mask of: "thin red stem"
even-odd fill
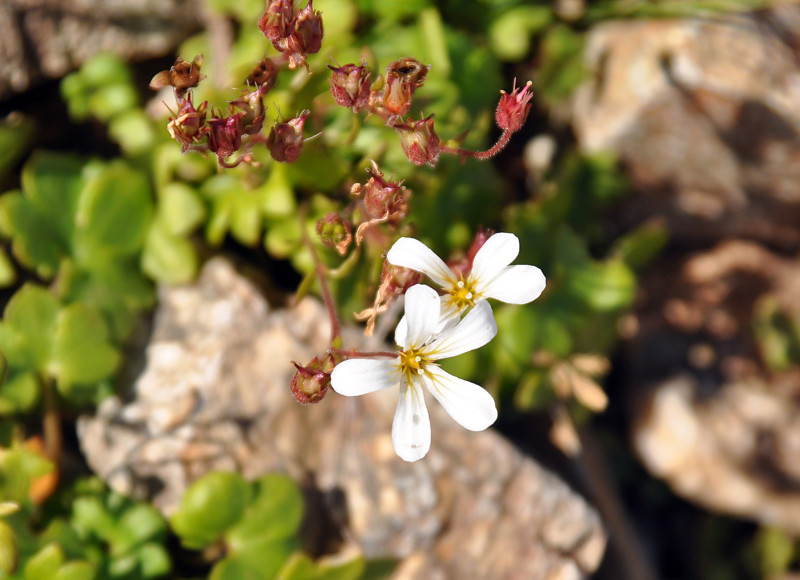
[[[336,348],[330,348],[331,353],[349,358],[382,358],[380,357],[395,358],[399,355],[397,352],[384,351],[370,352],[365,352],[349,350],[345,350]]]
[[[501,135],[496,143],[489,149],[485,151],[474,151],[462,148],[453,148],[443,144],[440,149],[441,152],[460,156],[463,159],[467,157],[471,157],[480,160],[484,160],[492,158],[503,150],[509,142],[513,133],[506,130]]]

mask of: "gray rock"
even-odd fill
[[[42,80],[59,78],[75,69],[92,56],[101,52],[114,53],[129,61],[163,56],[169,53],[198,26],[198,2],[194,0],[2,0],[0,7],[0,100],[25,91]]]
[[[318,405],[302,406],[294,401],[288,387],[293,371],[292,360],[302,363],[326,350],[329,327],[322,304],[308,298],[291,309],[271,310],[256,289],[221,258],[208,261],[195,285],[161,288],[152,336],[146,350],[146,364],[128,400],[113,398],[102,403],[95,415],[79,421],[80,442],[90,466],[116,490],[149,499],[167,514],[174,510],[187,484],[210,470],[236,470],[251,478],[273,471],[285,471],[303,483],[313,480],[325,499],[342,495],[346,504],[339,522],[347,539],[370,557],[387,556],[403,559],[394,578],[549,579],[583,578],[597,568],[605,550],[606,537],[597,513],[560,479],[520,453],[495,432],[470,433],[457,425],[433,401],[430,406],[434,441],[427,458],[409,465],[394,455],[390,432],[397,393],[388,391],[351,399],[332,392]],[[346,344],[357,346],[362,339],[359,333],[346,335]]]
[[[636,192],[620,209],[618,216],[621,222],[635,223],[655,214],[665,217],[675,240],[709,244],[723,237],[741,237],[760,240],[788,249],[800,245],[800,60],[797,49],[800,32],[800,6],[788,3],[757,15],[718,15],[688,20],[612,21],[598,25],[589,32],[585,57],[593,79],[580,88],[574,101],[573,122],[581,147],[587,151],[609,149],[618,152],[628,168]]]

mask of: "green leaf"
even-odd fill
[[[53,350],[47,367],[49,374],[57,379],[57,385],[61,393],[68,397],[72,385],[79,383],[91,383],[111,375],[120,362],[120,354],[108,341],[108,329],[100,313],[81,302],[76,302],[63,308],[59,313],[53,339]]]
[[[292,553],[300,549],[300,542],[296,536],[280,539],[266,538],[257,538],[237,548],[233,555],[238,561],[245,563],[262,573],[265,578],[274,578],[283,565]]]
[[[0,572],[9,575],[13,574],[18,566],[19,556],[17,541],[15,532],[9,525],[4,522],[0,521]]]
[[[253,493],[251,486],[238,473],[222,472],[212,472],[195,481],[184,493],[178,511],[170,518],[173,529],[186,547],[201,548],[211,543],[231,527],[242,517]]]
[[[4,177],[13,167],[22,155],[28,148],[36,132],[35,122],[30,118],[18,112],[13,112],[0,121],[0,178]]]
[[[108,128],[109,134],[121,147],[124,153],[128,155],[137,155],[145,153],[151,150],[156,140],[156,135],[153,126],[144,111],[138,109],[122,113],[111,120]]]
[[[140,547],[138,551],[141,573],[144,578],[159,578],[169,573],[172,567],[169,554],[163,544],[150,542]]]
[[[643,224],[634,230],[617,239],[612,247],[610,255],[624,262],[634,270],[641,269],[659,255],[669,241],[669,231],[664,222],[659,221]]]
[[[538,5],[521,5],[513,8],[503,14],[492,22],[489,28],[490,47],[499,59],[510,61],[518,61],[527,55],[530,51],[531,40],[541,31],[553,21],[553,14],[550,6]]]
[[[291,183],[288,178],[285,164],[276,163],[272,167],[268,178],[264,184],[258,189],[263,213],[268,218],[286,217],[293,215],[296,211],[296,203]]]
[[[238,549],[255,539],[278,539],[290,537],[297,532],[303,517],[303,497],[297,485],[290,477],[278,474],[270,474],[255,481],[255,497],[238,523],[228,531],[225,538],[233,550]]]
[[[0,415],[5,415],[30,411],[38,401],[40,396],[41,386],[35,372],[11,372],[7,380],[0,385]]]
[[[208,580],[267,580],[269,577],[262,573],[258,568],[235,557],[229,556],[216,564],[212,570]]]
[[[627,265],[620,261],[613,260],[600,263],[594,263],[584,267],[575,269],[569,271],[567,281],[568,290],[594,310],[598,312],[608,312],[628,307],[634,299],[636,290],[636,277]]]
[[[59,308],[56,299],[45,289],[31,284],[27,284],[16,292],[7,305],[4,314],[4,318],[0,323],[0,350],[4,355],[12,368],[41,372],[45,370],[51,354],[52,344],[52,337],[55,331]]]
[[[93,580],[96,575],[94,566],[90,562],[84,561],[71,561],[63,565],[58,571],[53,580]]]
[[[109,84],[102,86],[94,91],[89,98],[89,109],[96,118],[102,121],[107,122],[114,117],[135,109],[138,105],[138,96],[135,89],[128,82],[123,83]]]
[[[74,216],[83,183],[81,172],[83,165],[77,158],[49,153],[39,152],[30,159],[23,169],[21,178],[24,193],[15,192],[0,197],[0,225],[5,233],[13,238],[13,252],[24,265],[35,268],[40,276],[50,279],[57,270],[60,259],[70,253]]]
[[[121,255],[130,255],[140,250],[152,219],[152,203],[150,187],[145,175],[121,162],[115,162],[102,169],[91,178],[85,186],[75,218],[78,229],[78,235],[84,252],[111,252]],[[79,252],[78,261],[82,262],[83,252]]]
[[[4,248],[0,248],[0,288],[3,288],[11,286],[16,282],[17,276],[16,270],[12,262]]]
[[[161,188],[158,209],[158,218],[162,223],[168,233],[177,236],[181,236],[189,234],[204,221],[206,212],[205,208],[196,191],[191,187],[183,183],[172,182]]]
[[[50,543],[44,547],[28,560],[24,569],[24,576],[25,580],[53,580],[62,564],[64,560],[64,554],[62,549],[58,544]]]
[[[195,277],[198,267],[198,258],[195,248],[188,239],[170,234],[159,221],[154,221],[147,236],[142,259],[142,270],[156,280],[170,284],[187,283]]]

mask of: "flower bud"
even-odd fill
[[[206,76],[200,73],[203,62],[203,55],[199,54],[191,62],[185,61],[182,57],[178,57],[172,67],[167,71],[162,71],[155,75],[151,81],[149,86],[153,89],[158,89],[168,86],[174,87],[176,95],[180,98],[185,94],[188,89],[196,87]]]
[[[264,14],[259,18],[258,25],[263,34],[273,43],[286,38],[291,34],[294,14],[293,0],[268,0]]]
[[[352,229],[350,224],[337,213],[331,212],[318,220],[316,226],[316,230],[323,244],[336,250],[340,255],[344,256],[352,242]]]
[[[400,182],[392,182],[385,179],[383,174],[379,169],[376,163],[372,161],[373,168],[367,170],[370,175],[369,181],[364,185],[357,185],[352,188],[351,193],[356,194],[363,194],[363,202],[365,211],[370,218],[385,218],[390,215],[403,214],[397,217],[405,217],[408,212],[408,191]]]
[[[501,97],[497,108],[495,117],[497,125],[502,129],[513,133],[519,130],[525,123],[531,107],[530,101],[533,97],[533,93],[528,91],[533,84],[530,80],[522,89],[516,87],[516,79],[515,79],[511,95],[501,90]]]
[[[245,114],[243,113],[238,113],[227,117],[218,118],[213,118],[207,122],[210,129],[209,133],[208,146],[209,150],[216,154],[219,159],[223,159],[228,157],[240,149],[242,142],[241,120]]]
[[[245,93],[242,97],[230,102],[231,107],[240,109],[243,113],[239,120],[241,132],[246,135],[253,135],[259,133],[263,126],[265,108],[263,105],[263,95],[268,90],[265,84],[255,90]]]
[[[466,279],[471,271],[475,257],[480,249],[494,232],[489,229],[480,228],[476,234],[465,256],[457,260],[448,261],[447,264],[457,277]]]
[[[358,66],[354,64],[348,64],[341,67],[328,66],[333,72],[330,82],[333,96],[337,104],[346,107],[351,108],[353,112],[357,112],[367,106],[369,102],[371,82],[371,74],[365,64]]]
[[[266,145],[269,150],[271,155],[276,161],[293,163],[298,157],[302,149],[303,141],[303,130],[306,119],[310,115],[310,111],[305,110],[298,116],[284,123],[276,123],[271,130],[267,138]]]
[[[309,0],[308,5],[295,16],[293,32],[284,40],[273,41],[273,46],[288,57],[288,65],[291,70],[302,65],[306,65],[306,55],[315,54],[320,50],[324,33],[321,12],[313,10],[313,0]]]
[[[315,356],[305,367],[293,362],[297,370],[291,381],[290,386],[291,391],[296,400],[302,404],[311,404],[320,402],[324,397],[330,385],[330,374],[334,366],[332,357],[329,355],[322,362]]]
[[[434,129],[433,115],[417,121],[411,121],[393,126],[401,138],[401,144],[407,158],[414,164],[419,166],[427,164],[434,167],[437,163],[440,151],[440,140]]]
[[[207,103],[204,101],[196,110],[190,98],[182,100],[180,108],[174,119],[171,117],[167,127],[170,136],[182,145],[182,150],[185,152],[191,144],[197,141],[201,137],[205,123]]]

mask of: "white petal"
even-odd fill
[[[441,304],[439,319],[433,332],[434,337],[456,326],[460,320],[460,311],[446,300],[447,296],[440,296]],[[396,327],[394,336],[396,344],[405,349],[408,345],[408,329],[406,316],[404,314]]]
[[[396,241],[387,254],[387,261],[396,266],[406,267],[425,274],[442,287],[447,288],[451,287],[455,280],[454,275],[448,266],[428,247],[416,239],[403,237]]]
[[[399,380],[398,363],[397,359],[364,359],[354,358],[338,363],[333,370],[331,376],[331,385],[337,393],[347,396],[357,396],[397,385]]]
[[[402,385],[400,395],[393,422],[392,431],[393,446],[397,455],[406,461],[411,462],[419,460],[427,454],[430,448],[431,440],[431,427],[422,389],[413,383]]]
[[[516,258],[519,252],[519,239],[514,234],[501,232],[493,235],[484,243],[475,256],[469,278],[474,281],[478,286],[477,290],[482,291],[484,285],[490,282],[507,266]]]
[[[529,265],[516,265],[508,267],[503,271],[483,289],[483,297],[492,298],[511,304],[526,304],[538,298],[544,290],[546,283],[545,276],[539,268]]]
[[[482,431],[494,423],[498,415],[493,397],[482,387],[454,376],[437,367],[429,366],[428,370],[429,374],[426,378],[426,386],[454,420],[467,429],[473,431]]]
[[[415,348],[423,345],[433,335],[439,320],[441,307],[440,298],[436,291],[428,286],[417,284],[407,290],[405,296],[405,314],[406,324],[408,328],[403,348]]]
[[[407,339],[408,333],[408,328],[407,321],[405,313],[399,321],[394,334],[396,344],[402,348],[400,349],[406,349],[408,345]]]
[[[424,353],[433,360],[452,357],[478,348],[488,343],[497,333],[497,327],[489,304],[485,301],[481,301],[453,328],[444,332],[427,346]]]

